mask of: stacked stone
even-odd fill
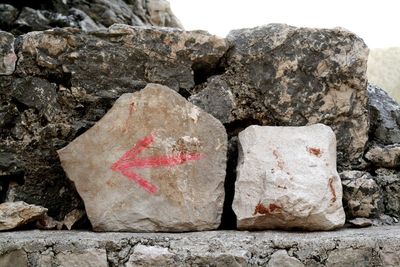
[[[8,202],[21,201],[46,207],[50,216],[61,222],[72,212],[85,209],[95,230],[144,231],[185,231],[215,229],[221,223],[242,229],[297,228],[310,230],[338,228],[345,222],[341,204],[342,194],[338,170],[344,187],[343,195],[347,218],[373,218],[378,222],[392,223],[400,210],[398,188],[398,105],[379,89],[372,86],[367,90],[366,65],[368,49],[359,37],[343,29],[319,29],[297,28],[280,24],[273,24],[261,27],[232,31],[225,40],[200,31],[188,32],[176,29],[114,25],[107,29],[88,33],[71,28],[28,33],[15,39],[10,33],[0,32],[0,126],[0,155],[1,199]],[[63,172],[57,149],[66,173]]]

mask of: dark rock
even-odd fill
[[[17,58],[14,52],[14,37],[13,35],[6,32],[4,32],[0,30],[0,75],[9,75],[13,74],[14,71]]]
[[[53,119],[56,113],[59,108],[56,99],[57,96],[56,91],[56,84],[49,83],[47,80],[35,77],[25,77],[23,78],[15,79],[12,86],[13,91],[12,96],[20,103],[24,105],[29,108],[34,108],[49,121]]]
[[[231,47],[223,62],[226,72],[218,78],[226,82],[234,97],[235,107],[233,111],[227,110],[226,118],[232,114],[236,121],[256,120],[261,125],[296,126],[322,123],[331,126],[337,135],[338,145],[338,164],[341,169],[351,165],[358,165],[364,152],[364,147],[368,137],[369,121],[367,106],[366,79],[366,73],[368,50],[362,39],[351,33],[342,29],[325,30],[293,27],[281,24],[271,24],[266,26],[232,31],[227,38]]]
[[[364,218],[371,218],[379,216],[383,210],[382,195],[380,188],[370,174],[366,172],[356,171],[345,171],[340,174],[341,178],[343,187],[343,202],[345,209],[347,218],[363,217]]]
[[[228,123],[233,120],[232,111],[235,105],[233,95],[229,87],[226,82],[220,79],[220,77],[213,77],[209,79],[205,88],[205,89],[189,98],[189,101],[196,105],[200,107],[218,119],[223,123]]]
[[[383,198],[383,202],[385,207],[385,214],[397,217],[398,219],[400,212],[400,173],[395,170],[383,169],[379,169],[375,171],[377,175],[376,181],[382,189]]]
[[[8,31],[10,30],[10,26],[17,18],[19,13],[18,9],[11,5],[7,4],[0,4],[0,29],[2,29]]]
[[[371,140],[370,140],[382,145],[389,145],[397,143],[400,143],[400,107],[398,103],[393,99],[383,90],[375,85],[369,84],[368,87],[368,91],[370,115],[370,119],[371,123],[370,132]]]
[[[46,0],[30,1],[24,0],[15,2],[11,0],[3,0],[2,2],[7,4],[0,4],[0,29],[12,32],[17,35],[33,31],[38,31],[58,27],[77,27],[85,31],[92,31],[101,29],[117,23],[137,26],[150,25],[168,27],[183,28],[179,21],[172,12],[168,1],[164,0],[149,0],[145,1],[141,0],[115,0],[111,1],[105,0],[71,0],[67,1],[59,0]]]

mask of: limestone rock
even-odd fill
[[[353,164],[357,165],[362,157],[365,144],[368,138],[369,120],[367,106],[367,83],[366,74],[368,51],[367,47],[361,38],[343,29],[321,29],[297,28],[282,24],[270,24],[261,27],[231,31],[227,38],[231,48],[225,58],[225,72],[219,77],[227,84],[235,98],[235,107],[232,113],[236,121],[242,122],[252,120],[261,125],[282,126],[301,126],[319,123],[329,125],[337,135],[338,149],[338,163],[341,168]]]
[[[371,84],[369,84],[368,87],[369,106],[371,119],[371,132],[372,140],[371,140],[383,145],[389,145],[397,143],[400,143],[400,107],[398,103],[388,95],[385,91],[378,87]]]
[[[382,147],[377,145],[376,145],[369,149],[367,153],[365,154],[365,158],[371,162],[374,166],[388,168],[395,168],[399,166],[400,166],[400,144],[393,144],[395,145],[390,145]]]
[[[228,123],[233,121],[233,117],[232,112],[234,108],[235,104],[233,95],[228,86],[226,82],[220,79],[220,77],[212,77],[207,83],[205,89],[196,94],[192,95],[189,99],[189,101],[200,107],[218,119],[223,123]]]
[[[43,216],[47,211],[47,209],[39,206],[34,205],[30,205],[21,201],[16,202],[7,202],[0,204],[0,231],[13,229],[15,228],[36,220]]]
[[[294,257],[290,257],[287,252],[286,250],[278,250],[272,255],[269,261],[267,266],[270,267],[304,267],[305,265],[300,261]]]
[[[168,1],[164,0],[115,0],[111,1],[105,0],[91,0],[90,3],[85,0],[37,0],[35,1],[5,1],[13,5],[5,4],[0,4],[0,29],[8,31],[18,35],[29,32],[49,29],[59,27],[77,27],[85,31],[89,31],[98,30],[112,25],[118,23],[136,26],[151,25],[165,27],[183,28],[179,21],[172,12]]]
[[[13,35],[6,32],[0,30],[0,75],[10,75],[14,72],[17,59],[17,58],[14,52],[14,37]]]
[[[74,183],[85,203],[86,211],[94,229],[98,231],[183,231],[216,229],[220,223],[224,194],[224,185],[226,162],[227,140],[225,129],[219,121],[187,101],[169,88],[154,84],[149,84],[142,91],[131,94],[125,94],[119,98],[110,111],[93,127],[76,139],[66,147],[58,151],[62,165],[68,176]]]
[[[360,218],[356,218],[348,221],[354,227],[361,228],[371,226],[373,223],[374,222],[370,219],[366,218],[362,218],[358,217]]]
[[[83,203],[76,191],[65,176],[55,151],[65,146],[92,126],[111,108],[117,98],[124,93],[130,93],[143,89],[149,81],[171,86],[177,91],[190,89],[195,84],[192,66],[199,65],[206,69],[214,67],[228,48],[225,40],[202,32],[187,32],[175,29],[144,27],[132,27],[125,25],[115,25],[109,29],[99,32],[85,33],[72,29],[56,29],[43,32],[32,32],[20,37],[17,46],[19,60],[14,76],[0,76],[0,122],[0,162],[2,153],[12,154],[19,160],[23,183],[9,188],[9,192],[15,201],[19,200],[43,206],[49,209],[48,215],[61,222],[66,214],[75,209],[84,209]]]
[[[139,244],[135,246],[133,253],[130,257],[127,263],[126,267],[153,266],[173,266],[175,261],[174,260],[174,254],[168,251],[168,248],[166,248],[155,246],[146,246]]]
[[[347,218],[364,217],[366,218],[371,217],[377,217],[383,211],[382,194],[380,188],[373,178],[369,173],[361,171],[343,171],[340,175],[342,181],[343,189],[343,202],[346,209]]]
[[[329,230],[343,226],[345,217],[342,205],[342,188],[339,176],[336,170],[336,144],[335,135],[329,127],[321,124],[310,126],[292,127],[250,126],[239,134],[239,161],[237,169],[238,176],[236,181],[233,208],[237,216],[239,229],[271,229],[275,228],[288,229],[295,228],[309,230]]]
[[[57,265],[55,266],[66,267],[79,267],[83,266],[94,267],[108,267],[106,249],[87,249],[82,251],[77,252],[63,251],[57,254],[55,258],[56,258],[55,262]]]
[[[400,212],[400,175],[399,171],[386,169],[381,168],[376,170],[376,181],[380,186],[382,191],[385,214],[397,217],[398,219]]]
[[[340,249],[340,248],[330,252],[325,266],[330,267],[334,267],[338,266],[345,267],[355,267],[372,266],[371,258],[370,256],[372,252],[372,248],[352,248]]]
[[[28,260],[27,253],[22,249],[17,249],[1,255],[0,256],[0,266],[5,266],[24,267],[29,266],[28,264]]]

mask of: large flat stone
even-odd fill
[[[399,254],[400,246],[400,226],[372,227],[360,229],[343,229],[336,231],[308,233],[300,232],[267,231],[261,232],[229,231],[220,231],[184,233],[99,233],[76,231],[29,231],[0,233],[0,255],[5,255],[16,250],[24,250],[28,256],[28,266],[57,266],[54,255],[73,255],[77,257],[87,251],[95,251],[100,265],[104,258],[104,251],[106,249],[108,266],[127,266],[137,263],[153,267],[155,263],[165,263],[171,266],[205,266],[214,264],[218,266],[265,266],[275,263],[281,258],[290,258],[290,262],[296,262],[300,265],[320,267],[327,266],[374,266],[399,266],[400,262]],[[18,257],[8,257],[8,266],[18,266],[14,263],[21,262]],[[17,256],[25,257],[23,252]],[[48,263],[48,265],[40,265],[40,263]],[[286,249],[287,256],[283,253]],[[143,255],[149,255],[148,259]]]
[[[250,126],[239,134],[239,161],[237,169],[238,176],[235,186],[235,194],[233,204],[233,210],[237,214],[238,229],[273,229],[277,228],[286,229],[296,228],[310,230],[329,230],[343,226],[345,218],[342,202],[342,186],[336,168],[336,138],[330,127],[320,124],[310,126],[295,127]]]
[[[215,229],[219,226],[224,198],[224,184],[226,164],[227,137],[224,127],[218,120],[187,101],[174,91],[164,86],[150,84],[140,92],[122,95],[107,114],[94,126],[64,148],[58,151],[62,165],[68,176],[74,183],[85,204],[86,210],[94,229],[98,231],[182,231]]]

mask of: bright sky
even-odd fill
[[[169,0],[173,12],[179,18],[186,30],[202,29],[219,36],[225,37],[229,31],[233,29],[253,27],[273,23],[284,23],[295,26],[315,27],[324,28],[343,27],[361,36],[370,48],[375,48],[395,46],[400,46],[400,0],[394,0],[279,0]]]

